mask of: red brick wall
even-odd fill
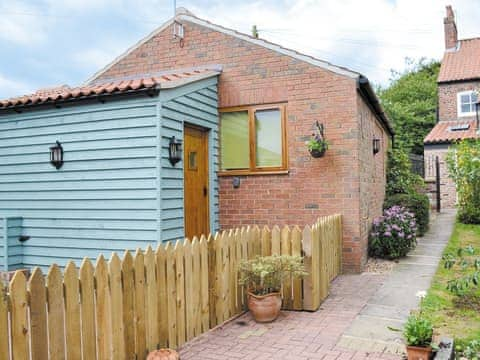
[[[442,121],[467,120],[471,120],[475,119],[475,116],[471,117],[457,117],[457,93],[465,91],[480,89],[480,81],[470,81],[468,82],[455,83],[447,84],[439,84],[438,88],[439,104],[439,120]]]
[[[385,197],[386,175],[386,168],[387,154],[385,150],[388,148],[390,141],[388,136],[378,122],[373,114],[359,96],[357,103],[358,109],[357,117],[360,126],[359,137],[359,141],[360,151],[359,155],[360,169],[360,192],[362,195],[360,199],[360,216],[361,220],[360,239],[361,247],[354,247],[355,250],[360,249],[366,249],[368,245],[368,237],[373,219],[381,215],[383,202]],[[380,139],[380,152],[373,155],[373,141],[374,137]],[[362,265],[366,262],[367,256],[366,252],[362,251],[355,255],[361,257],[358,259]]]
[[[318,216],[341,212],[344,216],[344,270],[348,272],[361,270],[366,255],[365,234],[373,215],[377,215],[380,211],[384,188],[384,181],[377,178],[381,172],[379,161],[384,156],[386,147],[382,146],[381,153],[376,156],[374,169],[366,165],[374,159],[366,147],[371,148],[370,133],[360,148],[359,133],[358,98],[355,79],[340,75],[213,30],[185,22],[185,37],[183,49],[172,37],[172,29],[168,28],[145,43],[102,74],[103,78],[195,66],[218,64],[223,65],[223,72],[219,79],[219,95],[220,107],[279,102],[287,102],[287,123],[289,175],[259,175],[242,177],[240,187],[234,190],[231,177],[221,177],[219,195],[221,228],[229,228],[245,224],[272,225],[294,224],[303,225],[313,223]],[[331,145],[324,158],[314,159],[308,154],[305,143],[311,133],[315,120],[325,124],[325,135]],[[371,124],[375,122],[368,109],[363,108],[371,131],[382,131]],[[360,211],[360,193],[368,212]],[[360,162],[364,167],[362,189],[359,170]],[[375,171],[374,183],[368,171]]]

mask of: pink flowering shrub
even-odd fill
[[[397,206],[393,206],[383,211],[383,216],[379,217],[374,220],[372,230],[369,239],[369,256],[390,259],[394,259],[405,256],[409,251],[415,247],[416,243],[416,236],[417,226],[414,214],[403,207]]]

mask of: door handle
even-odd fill
[[[203,195],[206,197],[208,194],[208,190],[206,186],[204,186],[203,189]]]

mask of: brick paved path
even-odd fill
[[[313,313],[284,311],[275,322],[268,324],[256,324],[248,313],[185,344],[180,350],[181,359],[209,360],[214,359],[299,359],[354,360],[399,359],[400,357],[387,354],[351,350],[339,347],[337,344],[342,335],[385,279],[384,275],[364,273],[360,275],[342,275],[333,282],[329,296],[318,311]]]

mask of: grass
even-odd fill
[[[480,289],[473,290],[473,293],[468,297],[460,298],[450,293],[446,288],[447,282],[452,279],[459,277],[464,273],[457,268],[450,270],[445,269],[442,262],[437,270],[426,298],[423,300],[422,309],[423,314],[429,317],[434,325],[435,335],[444,336],[452,336],[461,343],[480,338],[480,313],[479,309]],[[444,253],[456,254],[457,248],[472,245],[477,251],[477,255],[480,250],[480,225],[466,225],[457,223]],[[474,255],[470,258],[478,257]]]

